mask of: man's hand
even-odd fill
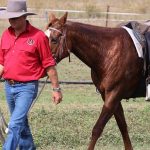
[[[56,66],[52,66],[47,68],[47,73],[50,79],[52,88],[52,98],[54,103],[57,104],[61,102],[62,100],[62,96],[61,89],[59,85],[58,76],[57,71],[55,67]]]
[[[59,104],[62,100],[63,97],[61,91],[57,92],[58,91],[53,91],[52,93],[52,97],[53,101],[55,104]]]

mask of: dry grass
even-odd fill
[[[150,14],[150,10],[149,8],[150,4],[150,0],[134,0],[136,1],[130,0],[119,0],[121,1],[115,0],[104,0],[106,1],[98,0],[78,0],[74,1],[68,0],[45,0],[47,1],[39,0],[38,1],[32,0],[27,0],[28,7],[31,8],[35,8],[32,10],[38,14],[39,15],[35,17],[35,16],[30,19],[31,23],[36,26],[43,30],[44,30],[46,22],[47,22],[48,18],[46,14],[47,14],[49,10],[47,9],[68,10],[83,10],[87,12],[85,13],[76,13],[70,12],[68,18],[71,19],[76,19],[75,21],[92,24],[95,25],[105,26],[106,22],[105,17],[106,19],[106,15],[101,13],[102,12],[106,12],[108,4],[110,7],[110,11],[115,12],[124,12],[137,13],[141,13],[144,15],[139,16],[113,15],[109,15],[109,19],[108,26],[115,26],[121,22],[119,21],[115,22],[110,20],[111,19],[128,21],[131,20],[148,20],[150,17],[149,12]],[[4,29],[9,25],[4,21],[0,20],[0,35]],[[0,2],[0,6],[6,6],[6,4],[7,0],[1,0]],[[65,12],[55,12],[55,13],[59,18]]]
[[[47,1],[39,0],[38,1],[32,0],[27,0],[28,7],[33,7],[39,9],[39,8],[52,9],[73,9],[86,10],[86,8],[91,7],[95,8],[95,10],[107,9],[106,8],[107,4],[108,5],[114,9],[118,11],[130,10],[131,12],[135,11],[139,12],[148,13],[150,12],[149,5],[150,5],[150,1],[148,0],[119,0],[121,1],[115,0],[104,0],[106,1],[98,0],[78,0],[74,1],[70,0],[45,0]],[[1,0],[0,2],[0,6],[6,6],[7,0]]]
[[[92,128],[98,117],[101,108],[103,103],[99,100],[99,96],[95,92],[95,88],[92,86],[86,86],[64,85],[63,88],[64,97],[64,101],[56,108],[50,101],[50,88],[46,86],[46,88],[33,108],[31,112],[30,119],[36,144],[37,144],[39,150],[83,150],[87,148],[88,139],[91,133]],[[105,11],[108,4],[111,6],[110,11],[121,12],[132,12],[149,13],[150,0],[127,0],[129,1],[123,0],[102,0],[78,0],[74,1],[68,0],[44,0],[46,1],[40,0],[37,1],[33,0],[28,0],[28,6],[36,8],[36,12],[38,13],[40,17],[44,16],[44,12],[41,12],[37,9],[41,8],[56,9],[71,9],[75,10],[100,11]],[[145,103],[142,98],[142,101],[133,102],[132,100],[127,103],[123,102],[125,113],[129,127],[130,135],[133,145],[136,150],[148,150],[150,140],[149,131],[150,133],[149,123],[150,107],[149,103]],[[69,65],[67,58],[59,64],[57,68],[59,72],[60,80],[90,80],[90,70],[78,60],[74,56],[70,56],[72,61]],[[117,128],[114,119],[108,123],[101,140],[100,138],[97,144],[97,150],[104,150],[108,149],[117,150],[123,149],[123,144],[121,140],[121,136]],[[0,87],[1,93],[0,98],[0,102],[3,112],[8,120],[8,110],[6,106],[5,97],[3,91],[3,83]],[[46,18],[30,18],[31,22],[38,27],[43,29],[46,23]],[[93,21],[90,17],[89,20],[79,20],[86,23],[100,25],[105,25],[105,21],[101,22],[99,19],[103,16],[100,16],[97,21]],[[3,29],[8,26],[7,20],[0,20],[0,36]],[[79,18],[87,16],[80,13],[77,17],[75,13],[70,13],[68,18],[74,17]],[[0,6],[6,6],[6,0],[0,0]],[[149,20],[149,16],[143,16]],[[115,19],[120,19],[118,15]],[[109,25],[113,26],[113,22]],[[78,126],[79,122],[82,125]]]

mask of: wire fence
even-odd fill
[[[55,9],[39,9],[37,10],[34,8],[29,9],[34,12],[37,12],[38,16],[33,16],[32,15],[31,20],[33,20],[33,24],[36,21],[40,20],[40,21],[42,24],[41,20],[45,22],[45,23],[48,22],[49,18],[49,14],[51,13],[55,13],[58,17],[65,13],[66,12],[68,12],[68,19],[74,21],[79,21],[85,23],[86,23],[103,26],[114,26],[118,24],[118,23],[132,21],[144,22],[150,18],[150,14],[148,13],[124,12],[111,11],[111,7],[109,6],[107,6],[106,11],[97,11],[77,10]]]
[[[123,22],[133,21],[145,22],[143,21],[149,20],[150,16],[150,14],[148,13],[139,13],[127,11],[128,10],[117,11],[117,7],[115,11],[113,7],[107,6],[105,10],[107,11],[104,11],[104,8],[102,11],[92,10],[78,10],[60,9],[42,9],[30,8],[27,10],[34,12],[38,14],[39,15],[34,16],[30,16],[29,19],[32,24],[35,25],[41,29],[44,29],[49,19],[49,14],[51,13],[55,13],[58,17],[63,15],[66,11],[67,12],[69,13],[68,18],[69,20],[82,22],[83,23],[87,23],[95,25],[105,26],[109,26],[112,27],[117,25]],[[0,35],[4,29],[8,26],[8,21],[6,20],[0,20]],[[2,7],[0,8],[4,8],[6,7]]]
[[[39,15],[29,17],[29,21],[34,25],[44,30],[45,27],[49,19],[49,14],[51,13],[55,13],[57,17],[61,16],[66,12],[68,12],[69,13],[68,18],[69,20],[81,22],[95,25],[106,26],[115,26],[123,22],[131,21],[135,20],[141,22],[143,22],[150,19],[150,14],[143,13],[127,12],[123,12],[111,11],[111,7],[107,6],[107,7],[106,11],[91,11],[81,10],[76,10],[56,9],[42,9],[30,8],[27,10],[34,12],[38,14]],[[93,84],[92,81],[60,81],[60,84]],[[0,20],[0,36],[2,32],[8,25],[8,21],[6,20]],[[39,83],[43,83],[46,81],[40,80]],[[0,82],[4,82],[4,80],[0,80]],[[50,81],[47,81],[47,83],[50,83]],[[2,8],[4,8],[3,6]]]
[[[59,81],[60,84],[82,84],[87,85],[85,84],[91,85],[94,83],[91,81]],[[39,80],[39,83],[42,84],[48,84],[52,82],[49,81]],[[0,82],[5,82],[5,80],[4,79],[0,79]]]

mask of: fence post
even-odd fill
[[[109,11],[110,7],[111,6],[107,5],[107,9],[106,18],[106,28],[108,25]]]
[[[44,14],[45,16],[47,24],[49,20],[48,16],[49,18],[48,13],[46,10]]]

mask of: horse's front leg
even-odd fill
[[[127,128],[127,124],[126,123],[124,114],[123,109],[121,103],[122,102],[120,102],[115,112],[114,113],[115,118],[119,128],[122,135],[125,147],[125,150],[133,150],[133,149],[129,136]]]
[[[115,91],[105,95],[105,98],[104,105],[103,105],[101,113],[92,131],[92,135],[91,140],[89,145],[88,150],[94,150],[95,145],[98,139],[101,135],[106,124],[112,116],[114,113],[116,109],[117,108],[120,101],[119,97],[118,99],[118,94],[116,93],[119,93]]]

